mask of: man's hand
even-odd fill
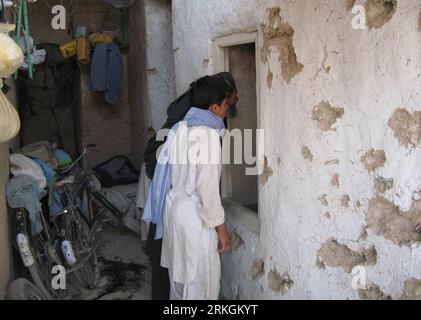
[[[225,224],[219,225],[221,226],[216,227],[216,229],[218,237],[218,253],[222,255],[230,251],[230,240],[227,229]]]

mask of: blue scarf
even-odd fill
[[[165,204],[166,195],[171,188],[171,166],[169,162],[169,148],[176,131],[181,123],[177,123],[171,130],[167,140],[163,146],[162,150],[159,156],[149,192],[148,197],[143,213],[142,220],[151,222],[157,225],[155,237],[156,240],[163,238],[163,231],[164,227],[162,218]],[[223,130],[225,127],[223,119],[217,116],[210,111],[192,107],[186,115],[184,120],[189,127],[200,126],[204,126],[219,130]]]

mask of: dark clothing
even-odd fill
[[[174,125],[183,120],[188,111],[192,107],[191,96],[191,90],[187,91],[170,104],[167,112],[168,118],[162,129],[171,129]],[[150,180],[151,178],[152,180],[155,169],[157,161],[156,156],[156,152],[158,149],[165,141],[156,141],[156,135],[149,140],[145,150],[144,159],[146,170],[146,174]]]
[[[170,296],[170,285],[168,269],[160,266],[161,255],[162,245],[162,239],[158,240],[154,240],[155,238],[156,225],[151,223],[150,226],[147,243],[147,252],[148,256],[152,259],[152,300],[169,300]]]
[[[191,90],[188,90],[180,96],[174,101],[169,105],[167,112],[168,119],[166,124],[164,125],[164,129],[165,128],[171,129],[175,124],[184,119],[185,116],[191,107],[192,107]],[[166,125],[169,127],[165,127]]]
[[[124,72],[122,55],[117,45],[111,42],[97,45],[92,58],[91,69],[91,91],[96,92],[103,91],[107,103],[114,104],[119,103],[123,93],[123,74]]]

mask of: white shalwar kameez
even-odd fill
[[[162,248],[161,265],[169,269],[170,283],[170,300],[217,300],[219,296],[221,271],[219,254],[217,251],[218,239],[215,227],[224,223],[224,210],[222,206],[219,190],[219,186],[221,171],[221,146],[218,131],[205,126],[188,127],[184,124],[179,127],[170,146],[171,171],[172,187],[166,197],[164,220],[164,234]],[[184,157],[184,163],[180,163],[180,159]],[[196,140],[187,142],[188,136],[190,140]]]

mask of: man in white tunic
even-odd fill
[[[163,219],[164,232],[161,261],[161,265],[169,269],[170,283],[170,300],[215,300],[219,298],[221,268],[219,255],[228,252],[230,246],[219,189],[221,170],[221,145],[220,140],[224,127],[223,119],[228,108],[227,100],[230,95],[230,88],[228,84],[214,81],[210,78],[204,78],[198,85],[201,89],[205,88],[193,103],[201,108],[192,108],[186,116],[185,120],[179,123],[172,138],[167,139],[170,165],[171,187],[166,195]]]

